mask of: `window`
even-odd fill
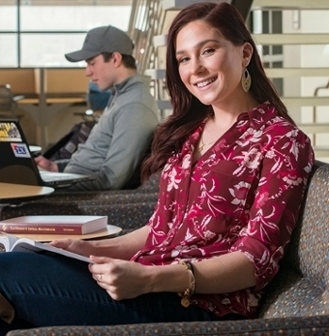
[[[84,66],[84,61],[79,64],[72,64],[65,59],[64,54],[81,48],[87,31],[95,27],[105,25],[113,25],[125,31],[128,30],[131,8],[131,1],[99,0],[59,0],[55,1],[49,0],[0,0],[0,67],[59,67]]]

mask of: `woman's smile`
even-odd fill
[[[219,76],[216,76],[214,77],[200,81],[194,84],[196,87],[200,88],[204,88],[210,84],[216,81],[218,77]]]

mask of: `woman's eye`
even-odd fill
[[[204,50],[203,54],[209,54],[214,52],[214,49],[212,48],[208,48]]]
[[[184,58],[180,58],[178,61],[178,63],[183,63],[188,61],[190,59],[187,57],[182,57]]]

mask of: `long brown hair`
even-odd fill
[[[249,92],[255,100],[261,103],[268,101],[274,105],[280,115],[292,122],[294,121],[288,116],[287,109],[279,97],[271,81],[267,78],[254,42],[239,12],[232,6],[226,3],[219,4],[207,2],[203,2],[190,5],[181,10],[173,21],[169,29],[167,40],[166,67],[166,82],[173,109],[173,113],[165,121],[160,124],[156,130],[154,139],[152,145],[152,151],[150,157],[144,161],[142,172],[142,178],[144,180],[163,167],[170,156],[179,151],[183,143],[189,135],[205,118],[212,110],[211,106],[207,106],[203,104],[187,90],[180,77],[178,69],[178,65],[175,52],[176,46],[176,39],[180,30],[189,23],[198,20],[202,20],[210,26],[216,28],[225,38],[236,46],[240,46],[247,42],[251,44],[254,51],[248,67],[249,72],[253,81]]]

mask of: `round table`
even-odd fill
[[[14,203],[28,201],[40,197],[48,195],[54,192],[54,188],[42,186],[37,186],[8,183],[0,182],[0,203]]]

